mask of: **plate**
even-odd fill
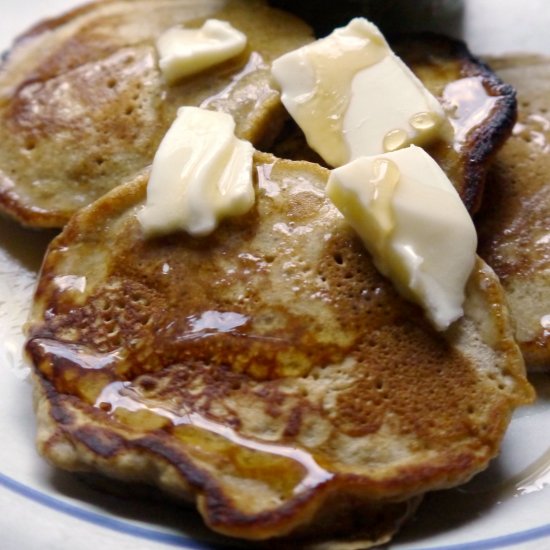
[[[34,421],[29,370],[21,358],[22,332],[43,252],[54,233],[25,230],[10,221],[0,219],[0,511],[1,548],[5,550],[32,550],[38,548],[61,550],[125,550],[158,550],[170,548],[203,549],[238,548],[236,544],[214,536],[204,529],[195,512],[161,502],[132,501],[97,492],[72,475],[54,470],[38,457],[34,448]],[[539,396],[534,405],[520,409],[512,421],[499,456],[487,470],[461,488],[428,495],[415,518],[389,546],[393,550],[484,550],[500,548],[533,549],[550,548],[550,376],[533,377]],[[545,0],[490,0],[478,1],[436,0],[417,2],[413,13],[408,2],[395,0],[387,3],[410,28],[442,29],[466,39],[474,52],[482,55],[522,51],[550,53],[550,43],[546,35],[550,22],[550,11]],[[74,0],[25,0],[24,5],[18,0],[3,0],[0,24],[0,50],[5,50],[15,35],[39,19],[59,13],[75,5]]]

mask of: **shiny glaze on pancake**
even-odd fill
[[[490,172],[482,210],[476,221],[480,241],[479,253],[493,268],[501,279],[516,326],[516,336],[530,370],[550,370],[550,114],[550,57],[519,55],[489,60],[499,75],[516,87],[518,94],[518,121],[510,138],[497,156]]]
[[[395,51],[442,104],[454,130],[450,136],[440,140],[427,148],[447,174],[470,212],[477,211],[481,201],[487,168],[494,154],[510,134],[516,115],[515,90],[509,85],[504,83],[483,63],[471,55],[464,43],[446,37],[429,34],[421,34],[392,41],[392,46]],[[322,160],[307,146],[304,136],[294,123],[288,123],[274,145],[273,152],[280,157],[298,160],[303,159],[323,164]]]
[[[522,360],[511,334],[498,280],[480,261],[469,282],[465,317],[444,334],[435,332],[417,306],[400,298],[389,281],[378,274],[363,246],[323,193],[329,171],[308,163],[277,160],[269,155],[256,155],[257,204],[249,214],[226,222],[211,236],[198,239],[180,233],[146,242],[135,216],[144,201],[147,173],[115,190],[75,216],[49,248],[41,274],[28,331],[27,350],[36,369],[39,449],[52,463],[69,470],[92,470],[126,480],[144,480],[183,498],[194,500],[208,525],[218,532],[253,540],[286,535],[341,537],[361,524],[368,529],[363,541],[374,539],[375,516],[403,517],[404,502],[429,490],[460,484],[485,467],[496,452],[514,406],[531,400],[533,392],[524,377]],[[333,510],[345,523],[327,521]]]
[[[61,227],[77,209],[96,199],[118,184],[133,177],[151,161],[161,139],[174,119],[177,108],[183,105],[197,105],[231,113],[236,120],[238,135],[258,145],[266,145],[285,117],[277,92],[271,85],[269,65],[272,59],[312,40],[310,29],[295,17],[266,6],[263,0],[108,0],[88,4],[61,17],[37,25],[19,38],[0,66],[0,210],[28,226]],[[204,20],[212,17],[226,20],[248,36],[248,46],[243,54],[212,69],[168,87],[158,69],[155,41],[165,29],[180,24],[199,27]]]

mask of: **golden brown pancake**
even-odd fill
[[[446,37],[429,34],[422,34],[393,41],[391,46],[442,104],[455,130],[452,139],[442,139],[428,148],[428,152],[434,157],[447,174],[470,212],[475,212],[479,208],[487,169],[492,158],[510,133],[516,117],[515,89],[500,80],[488,67],[470,53],[464,43]],[[308,147],[302,132],[291,121],[286,126],[273,147],[273,151],[277,156],[297,160],[307,160],[323,164],[322,160]]]
[[[49,248],[40,277],[28,330],[27,351],[34,365],[39,450],[53,465],[73,471],[92,472],[127,481],[144,481],[184,500],[195,502],[207,525],[219,533],[250,540],[300,538],[299,544],[345,539],[354,549],[387,540],[423,493],[465,482],[495,456],[514,407],[533,399],[532,389],[525,378],[522,357],[513,339],[501,288],[493,272],[479,259],[468,284],[464,317],[444,333],[435,332],[419,307],[404,300],[375,268],[360,241],[324,194],[329,171],[311,163],[279,160],[267,154],[255,155],[256,205],[248,214],[230,219],[209,237],[195,238],[183,233],[146,241],[136,216],[146,197],[147,172],[123,185],[75,215]]]
[[[550,58],[524,55],[491,59],[490,62],[502,79],[512,84],[518,91],[518,121],[511,137],[497,156],[490,172],[482,208],[476,223],[479,235],[479,253],[494,269],[501,279],[516,327],[516,338],[523,352],[528,368],[532,370],[550,370],[550,103]]]
[[[87,4],[58,18],[43,22],[19,37],[0,67],[0,210],[26,225],[41,227],[61,227],[75,211],[96,199],[118,184],[134,176],[151,161],[160,141],[173,120],[180,105],[199,105],[231,113],[236,120],[238,136],[264,146],[286,117],[270,81],[270,61],[275,58],[312,40],[310,28],[293,16],[269,7],[261,0],[106,0]],[[248,46],[243,54],[212,69],[168,87],[158,69],[155,41],[164,30],[175,25],[200,26],[206,18],[225,19],[248,36]]]

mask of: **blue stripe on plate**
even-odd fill
[[[181,535],[173,534],[142,527],[98,513],[84,509],[39,491],[0,473],[0,485],[22,496],[47,507],[81,520],[125,534],[130,535],[144,539],[190,549],[204,550],[208,547],[199,542]],[[412,550],[493,550],[542,538],[550,535],[550,524],[502,536],[465,543],[431,547],[416,547]]]
[[[15,493],[49,508],[87,522],[125,534],[156,542],[189,549],[204,550],[209,547],[197,541],[184,536],[138,526],[118,519],[85,509],[37,490],[0,473],[0,485]]]

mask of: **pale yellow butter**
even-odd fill
[[[405,147],[412,143],[423,144],[436,135],[446,117],[441,105],[402,61],[394,54],[377,27],[365,19],[358,18],[351,21],[346,27],[337,29],[329,36],[280,57],[273,62],[272,73],[282,93],[281,99],[288,111],[303,131],[310,146],[331,166],[340,166],[360,156],[378,154]]]
[[[157,49],[159,56],[159,65],[163,74],[168,82],[172,83],[182,78],[202,71],[238,55],[245,49],[247,42],[246,36],[227,22],[209,18],[200,29],[191,29],[179,27],[173,27],[165,31],[157,40]]]
[[[444,330],[454,321],[462,316],[465,286],[474,266],[477,238],[474,225],[457,192],[436,162],[422,148],[411,146],[401,150],[377,156],[363,157],[332,171],[327,188],[327,194],[349,223],[357,232],[370,252],[379,271],[391,279],[399,291],[407,298],[423,306],[428,317],[438,330]]]
[[[252,174],[254,148],[249,142],[237,139],[234,134],[235,122],[229,114],[192,107],[181,107],[174,122],[163,139],[154,157],[145,206],[138,214],[138,218],[147,236],[164,234],[180,230],[184,230],[193,235],[202,236],[213,232],[223,218],[245,214],[255,202]]]

